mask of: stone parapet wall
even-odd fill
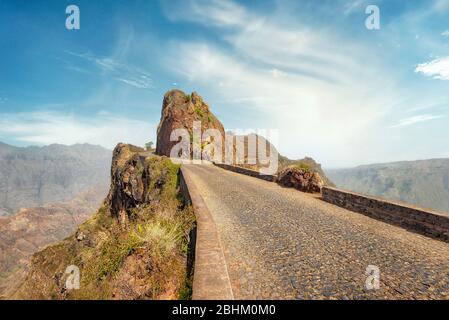
[[[405,204],[362,195],[334,188],[324,187],[322,190],[322,197],[324,201],[352,211],[356,212],[393,224],[398,225],[413,231],[442,240],[449,242],[449,214],[423,209]]]
[[[216,163],[214,163],[214,165],[223,169],[227,170],[246,175],[264,180],[271,182],[275,182],[277,178],[275,175],[262,175],[260,172],[243,168],[241,167],[224,164]]]
[[[187,204],[192,205],[197,221],[197,227],[195,239],[194,272],[192,300],[232,300],[234,299],[223,250],[216,225],[205,203],[191,177],[188,170],[182,165],[180,173],[180,186],[181,192]]]

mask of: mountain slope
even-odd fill
[[[91,189],[81,194],[68,203],[60,203],[50,204],[40,207],[21,209],[16,213],[7,217],[0,218],[0,296],[5,295],[14,290],[16,286],[24,276],[31,255],[38,251],[67,237],[77,230],[75,229],[85,221],[96,211],[107,192],[106,186],[100,186]]]
[[[326,170],[326,173],[330,179],[336,183],[338,187],[360,193],[377,196],[393,200],[397,200],[427,208],[443,211],[449,211],[449,159],[434,159],[426,160],[367,165],[349,169]]]
[[[86,144],[69,146],[57,145],[52,145],[44,147],[35,147],[19,148],[0,143],[0,216],[11,214],[21,208],[37,207],[50,203],[71,201],[77,195],[96,185],[108,185],[111,151],[98,146],[94,146]]]

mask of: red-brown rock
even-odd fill
[[[277,182],[281,185],[287,187],[291,187],[299,190],[304,192],[313,193],[319,193],[324,185],[323,180],[319,174],[319,173],[300,168],[296,166],[290,166],[285,168],[279,172]]]
[[[225,135],[224,127],[221,123],[210,110],[208,105],[203,100],[195,91],[190,96],[179,90],[171,90],[165,94],[163,102],[161,119],[157,133],[157,141],[156,154],[163,156],[170,156],[171,150],[179,141],[170,141],[171,133],[176,129],[186,129],[193,138],[193,125],[194,121],[200,121],[202,134],[208,129],[217,129],[224,140]],[[222,141],[222,145],[224,148],[224,141]],[[203,142],[202,147],[205,146]]]

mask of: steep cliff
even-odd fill
[[[9,297],[20,299],[172,299],[188,297],[189,293],[190,270],[187,269],[187,254],[189,250],[189,237],[194,224],[194,216],[189,207],[184,207],[178,196],[178,180],[179,166],[173,164],[168,158],[157,156],[130,145],[120,144],[114,149],[111,170],[112,174],[110,192],[103,205],[93,217],[79,227],[76,233],[57,245],[49,247],[33,256],[29,273],[16,292]],[[80,269],[80,288],[76,290],[67,290],[65,284],[68,276],[65,272],[67,268],[73,265]]]

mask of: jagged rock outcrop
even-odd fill
[[[319,193],[324,185],[324,182],[319,173],[310,171],[310,170],[296,166],[290,166],[283,169],[278,173],[278,177],[277,182],[282,186],[294,188],[303,192],[314,193]]]
[[[156,154],[163,156],[170,156],[171,150],[178,142],[176,141],[170,141],[170,137],[173,131],[177,129],[186,129],[193,138],[193,125],[195,121],[201,122],[201,135],[208,129],[217,129],[220,133],[223,140],[225,136],[224,126],[221,123],[210,110],[208,105],[203,101],[202,97],[194,91],[190,96],[179,90],[171,90],[165,94],[163,102],[161,120],[157,132],[157,139]],[[204,149],[204,143],[213,143],[212,139],[203,143],[200,148]],[[224,148],[224,143],[221,141],[222,148]]]
[[[118,144],[113,152],[113,157],[111,169],[111,184],[109,193],[106,200],[106,204],[112,216],[117,217],[122,224],[126,224],[133,210],[143,205],[159,201],[159,195],[169,181],[169,170],[174,167],[170,160],[164,156],[160,157],[143,150],[142,148],[127,144]],[[164,161],[164,167],[157,165],[161,160]]]
[[[145,151],[141,148],[124,144],[118,144],[114,150],[111,169],[111,184],[110,191],[107,198],[107,204],[109,207],[111,214],[118,217],[122,223],[126,223],[128,219],[129,210],[137,207],[145,201],[144,196],[145,185],[144,178],[144,157],[138,153]]]

